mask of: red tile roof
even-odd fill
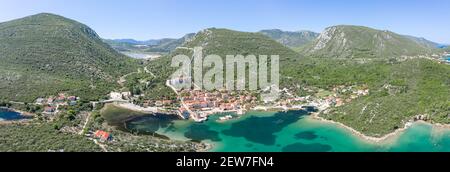
[[[105,141],[109,139],[110,139],[110,134],[107,132],[101,130],[97,130],[94,134],[94,135],[96,138],[100,138],[100,139]]]

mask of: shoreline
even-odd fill
[[[357,130],[340,122],[329,120],[319,116],[321,112],[321,111],[317,112],[313,112],[309,115],[313,120],[317,120],[317,121],[336,125],[350,132],[355,136],[365,141],[371,142],[374,143],[379,143],[387,141],[393,139],[403,133],[407,130],[413,125],[417,123],[421,123],[431,125],[432,127],[436,127],[450,130],[450,124],[431,123],[426,121],[418,120],[420,121],[410,122],[406,123],[403,127],[396,130],[390,133],[386,134],[381,137],[378,137],[368,136]],[[257,106],[253,109],[254,111],[267,112],[283,112],[274,107]],[[292,109],[286,108],[289,110],[299,110],[297,109]]]
[[[406,123],[403,127],[396,130],[390,133],[386,134],[381,137],[378,137],[368,136],[357,130],[340,122],[329,120],[319,116],[319,114],[322,112],[320,111],[316,112],[312,112],[309,116],[314,120],[318,120],[317,121],[336,125],[350,132],[355,136],[365,141],[371,142],[374,143],[379,143],[394,139],[396,137],[403,133],[407,130],[413,125],[419,123],[427,124],[433,126],[431,127],[436,127],[450,130],[450,124],[431,123],[426,121],[418,120],[420,121],[410,122]],[[268,112],[283,112],[281,111],[274,107],[273,107],[258,106],[254,108],[255,111]],[[297,110],[299,109],[295,109],[287,108],[289,110]]]
[[[337,125],[339,127],[351,132],[353,135],[358,137],[366,141],[368,141],[374,143],[380,143],[394,138],[399,136],[399,135],[403,133],[413,125],[417,123],[422,123],[431,125],[434,127],[442,128],[446,129],[450,129],[450,125],[448,124],[438,124],[440,123],[434,124],[424,121],[416,121],[412,123],[406,123],[405,126],[394,131],[381,137],[378,137],[368,136],[359,131],[340,122],[325,119],[325,118],[319,116],[319,113],[312,113],[311,115],[312,119],[317,120],[321,122],[324,122]]]
[[[156,108],[146,108],[140,107],[131,103],[116,103],[118,104],[112,103],[114,106],[130,110],[143,113],[158,113]]]
[[[325,118],[319,116],[320,112],[315,112],[310,114],[311,118],[318,121],[337,125],[337,126],[342,128],[350,132],[355,136],[364,140],[367,141],[374,143],[380,143],[394,138],[397,137],[411,127],[413,124],[418,123],[423,123],[431,125],[435,127],[450,129],[450,125],[448,124],[434,124],[424,121],[418,121],[411,123],[406,123],[403,127],[396,130],[381,137],[378,137],[368,136],[357,130],[340,122],[325,119]],[[270,107],[271,108],[266,107],[263,109],[260,107],[252,110],[252,111],[259,112],[284,112],[279,109],[280,108],[276,108]],[[215,146],[211,145],[211,149]],[[126,108],[124,107],[119,105],[119,107]],[[133,109],[125,108],[131,110]],[[294,109],[297,110],[299,109]]]
[[[207,152],[211,152],[215,146],[213,143],[201,142],[203,143],[199,143],[199,144],[203,144],[205,146],[204,148],[200,148],[196,150],[196,152],[200,152],[204,153]]]
[[[406,123],[403,127],[396,130],[390,133],[386,134],[381,137],[378,137],[368,136],[357,130],[340,122],[325,119],[325,118],[319,116],[320,112],[314,112],[309,115],[310,116],[312,120],[314,120],[325,123],[333,124],[349,132],[356,137],[364,141],[366,141],[373,144],[381,144],[386,142],[387,141],[393,140],[398,137],[412,126],[415,124],[421,123],[444,129],[450,129],[450,124],[431,123],[429,122],[418,120],[420,121],[410,122]],[[246,111],[249,112],[253,111],[256,112],[282,112],[284,111],[278,109],[272,108],[267,108],[263,109],[259,108],[260,109],[254,109],[250,111]],[[207,145],[207,148],[204,148],[198,151],[202,152],[209,152],[215,149],[216,145],[214,143],[204,142],[203,143]]]

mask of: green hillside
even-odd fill
[[[100,152],[102,151],[100,147],[90,140],[83,136],[64,133],[58,131],[50,124],[36,124],[32,124],[24,125],[17,124],[7,125],[0,125],[0,142],[3,144],[0,144],[0,151],[5,152],[48,152],[52,151],[57,152],[61,151],[68,152]]]
[[[135,70],[137,63],[131,59],[118,53],[100,39],[96,32],[85,25],[63,17],[51,14],[44,13],[7,22],[0,23],[0,58],[2,62],[0,65],[0,87],[2,91],[0,93],[0,99],[19,101],[31,102],[39,96],[54,95],[58,92],[62,91],[66,91],[87,99],[95,99],[107,93],[111,88],[115,87],[117,78],[122,75]]]
[[[257,33],[241,32],[224,29],[211,28],[202,31],[196,34],[191,41],[186,42],[182,47],[175,50],[171,55],[151,63],[149,67],[157,73],[172,74],[160,69],[161,68],[166,68],[163,66],[167,66],[170,68],[171,57],[178,54],[192,55],[193,51],[188,49],[196,47],[202,47],[204,56],[211,54],[215,54],[224,58],[227,55],[268,55],[280,55],[280,63],[285,63],[299,59],[300,55],[290,49],[267,37]]]
[[[158,42],[156,45],[152,46],[147,50],[145,51],[150,52],[164,52],[169,53],[173,51],[187,41],[191,39],[196,34],[190,33],[192,34],[188,34],[181,38],[177,39],[164,39],[158,40]]]
[[[311,42],[319,36],[319,33],[317,33],[309,31],[300,31],[294,32],[284,31],[277,29],[273,29],[271,30],[263,30],[258,33],[260,33],[269,37],[284,45],[294,49],[298,49],[306,44],[310,43]]]
[[[191,48],[199,46],[203,47],[204,54],[216,54],[224,57],[226,55],[235,55],[239,54],[246,55],[250,54],[259,55],[280,55],[280,58],[286,59],[295,58],[298,56],[295,52],[285,47],[279,43],[267,37],[257,33],[243,32],[235,31],[226,29],[222,29],[210,28],[197,33],[193,39],[185,44],[184,47],[187,47]]]
[[[166,94],[172,92],[170,89],[165,87],[165,82],[176,69],[171,67],[170,64],[173,56],[179,54],[192,55],[193,51],[189,49],[200,46],[203,47],[203,55],[205,56],[211,54],[220,55],[223,59],[227,55],[247,55],[251,54],[256,55],[280,55],[280,65],[287,64],[294,62],[301,58],[301,55],[273,40],[261,34],[257,33],[241,32],[223,29],[210,28],[212,29],[207,29],[200,32],[195,35],[192,40],[187,42],[173,52],[171,55],[165,56],[153,61],[148,65],[148,69],[156,75],[157,77],[153,79],[152,85],[145,90],[149,91],[146,95],[153,95],[170,96]]]
[[[411,36],[406,35],[404,36],[416,42],[417,43],[429,48],[435,48],[439,47],[439,44],[435,42],[430,41],[424,38]]]
[[[313,56],[320,57],[349,58],[398,58],[403,55],[407,56],[411,56],[431,54],[439,50],[436,48],[432,48],[420,41],[414,40],[410,37],[404,36],[388,31],[377,30],[361,26],[352,26],[343,25],[339,26],[328,27],[317,39],[307,46],[302,49],[303,53]]]
[[[446,124],[450,124],[450,100],[447,98],[450,97],[450,66],[426,59],[414,59],[401,62],[390,62],[383,60],[379,60],[363,63],[349,59],[341,59],[303,58],[299,63],[291,65],[297,67],[284,67],[281,75],[285,78],[282,84],[289,87],[299,95],[305,96],[311,95],[311,91],[306,93],[301,88],[313,88],[313,90],[322,89],[330,91],[335,87],[340,85],[353,86],[367,85],[370,91],[369,95],[357,99],[338,108],[332,108],[330,112],[321,116],[331,120],[341,122],[367,135],[374,136],[381,136],[392,132],[396,129],[403,127],[405,123],[412,119],[418,115],[429,115],[430,122]]]

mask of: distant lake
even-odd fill
[[[26,118],[19,113],[0,108],[0,121],[10,121],[24,119]]]
[[[215,145],[211,151],[218,152],[333,152],[416,152],[427,151],[438,152],[442,151],[446,152],[450,152],[450,130],[434,127],[431,125],[420,123],[415,124],[405,132],[394,138],[381,143],[375,143],[364,140],[354,135],[349,131],[334,124],[319,121],[311,118],[306,111],[291,111],[287,112],[250,112],[238,119],[234,119],[224,122],[219,122],[215,121],[220,117],[228,114],[220,114],[211,116],[209,120],[203,123],[197,123],[192,121],[180,120],[176,120],[169,118],[155,118],[155,116],[141,117],[126,121],[126,128],[135,132],[139,131],[143,133],[154,133],[178,140],[186,140],[203,141]]]
[[[142,53],[126,52],[121,52],[125,55],[133,58],[140,59],[151,59],[160,57],[162,55],[154,54],[146,54]]]

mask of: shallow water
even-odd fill
[[[24,117],[19,113],[11,111],[4,109],[0,109],[0,121],[6,121],[4,120],[8,121],[24,119]]]
[[[355,136],[345,129],[336,125],[315,120],[308,116],[306,111],[291,111],[286,113],[282,112],[250,112],[238,119],[234,119],[226,122],[216,122],[218,118],[227,114],[213,115],[207,122],[199,123],[188,121],[165,119],[155,119],[154,117],[133,119],[127,123],[127,128],[134,130],[139,130],[149,132],[155,132],[169,137],[173,139],[204,141],[214,144],[214,148],[210,151],[229,152],[234,152],[238,151],[247,152],[326,152],[342,152],[389,151],[400,152],[443,151],[450,152],[450,130],[446,129],[439,129],[430,125],[421,123],[416,124],[393,140],[389,140],[384,143],[372,143]]]

